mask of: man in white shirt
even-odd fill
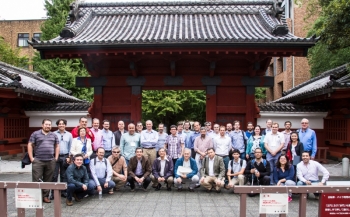
[[[232,146],[230,137],[226,135],[224,126],[221,126],[220,128],[219,135],[213,140],[213,144],[216,155],[217,155],[223,158],[224,163],[225,167],[225,170],[227,170],[229,161],[229,153],[231,149]]]
[[[270,180],[270,184],[273,185],[275,184],[273,180],[273,172],[276,166],[277,161],[280,155],[281,155],[281,151],[284,146],[284,135],[277,131],[279,127],[278,123],[273,123],[272,126],[272,130],[271,134],[266,134],[264,141],[264,146],[267,151],[266,160],[270,163],[271,169]]]
[[[325,185],[325,184],[329,177],[329,171],[319,163],[313,160],[310,160],[310,155],[308,151],[304,151],[302,154],[302,162],[300,162],[297,166],[297,176],[299,180],[297,183],[298,186],[307,185],[317,184],[321,186]],[[319,181],[318,172],[322,172],[323,176],[321,182]],[[319,199],[319,195],[318,193],[314,193],[316,199]]]

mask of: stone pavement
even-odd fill
[[[178,192],[176,190],[169,192],[164,188],[155,192],[153,188],[149,187],[147,193],[137,188],[135,192],[130,192],[130,188],[126,187],[119,192],[116,192],[112,195],[104,194],[101,201],[97,195],[92,197],[84,198],[79,204],[73,200],[74,205],[70,207],[66,206],[65,202],[65,198],[62,198],[62,216],[67,217],[82,216],[86,217],[93,216],[144,216],[208,216],[239,216],[240,210],[239,195],[232,193],[232,191],[223,190],[220,194],[214,192],[210,193],[206,193],[204,188],[197,189],[193,193],[188,191]],[[17,160],[13,161],[0,161],[0,181],[31,181],[31,175],[29,167],[24,170],[16,168],[20,164]],[[325,165],[332,175],[330,180],[349,180],[348,177],[340,177],[342,172],[341,165],[337,165],[333,163]],[[259,197],[251,198],[247,197],[247,216],[258,216]],[[318,216],[318,201],[310,197],[307,202],[307,217]],[[8,216],[17,216],[14,198],[14,189],[8,189]],[[292,201],[289,205],[289,212],[288,216],[298,216],[299,204],[298,196],[294,196]],[[44,204],[44,217],[54,216],[53,204]],[[35,216],[35,210],[26,209],[26,216]]]

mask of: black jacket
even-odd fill
[[[120,140],[122,135],[120,131],[118,130],[113,133],[115,137],[115,142],[116,146],[120,146]],[[127,133],[129,131],[124,130],[124,133]]]
[[[260,164],[258,166],[256,162],[255,161],[253,165],[252,162],[252,161],[256,159],[254,159],[252,160],[248,162],[244,172],[245,175],[249,175],[253,174],[249,171],[254,168],[255,168],[259,171],[260,175],[259,179],[261,179],[265,176],[269,176],[271,172],[271,168],[269,162],[263,158]],[[263,161],[267,162],[266,163],[266,166],[265,166]]]

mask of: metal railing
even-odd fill
[[[54,216],[57,217],[61,217],[61,197],[60,190],[64,190],[68,188],[66,183],[44,182],[15,182],[11,181],[7,182],[2,181],[0,184],[0,217],[7,217],[8,213],[7,208],[7,189],[23,188],[40,189],[50,189],[54,191]],[[25,209],[23,208],[17,208],[17,213],[18,217],[24,217],[25,215]],[[37,208],[36,211],[36,217],[43,217],[43,208]]]
[[[240,194],[240,217],[245,217],[247,212],[246,207],[247,209],[246,201],[248,193],[296,193],[300,194],[299,205],[299,217],[306,217],[307,194],[310,193],[350,193],[350,186],[320,186],[312,185],[310,186],[234,186],[234,192]],[[287,214],[279,214],[280,217],[285,217]],[[260,217],[265,217],[267,214],[260,214]]]

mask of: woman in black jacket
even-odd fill
[[[304,151],[303,143],[299,141],[299,136],[297,132],[292,132],[290,135],[290,141],[287,148],[287,154],[286,154],[291,160],[292,165],[294,165],[294,168],[295,170],[296,171],[296,166],[300,161],[301,163],[302,157],[301,159],[302,154]],[[295,172],[295,174],[297,173]]]

